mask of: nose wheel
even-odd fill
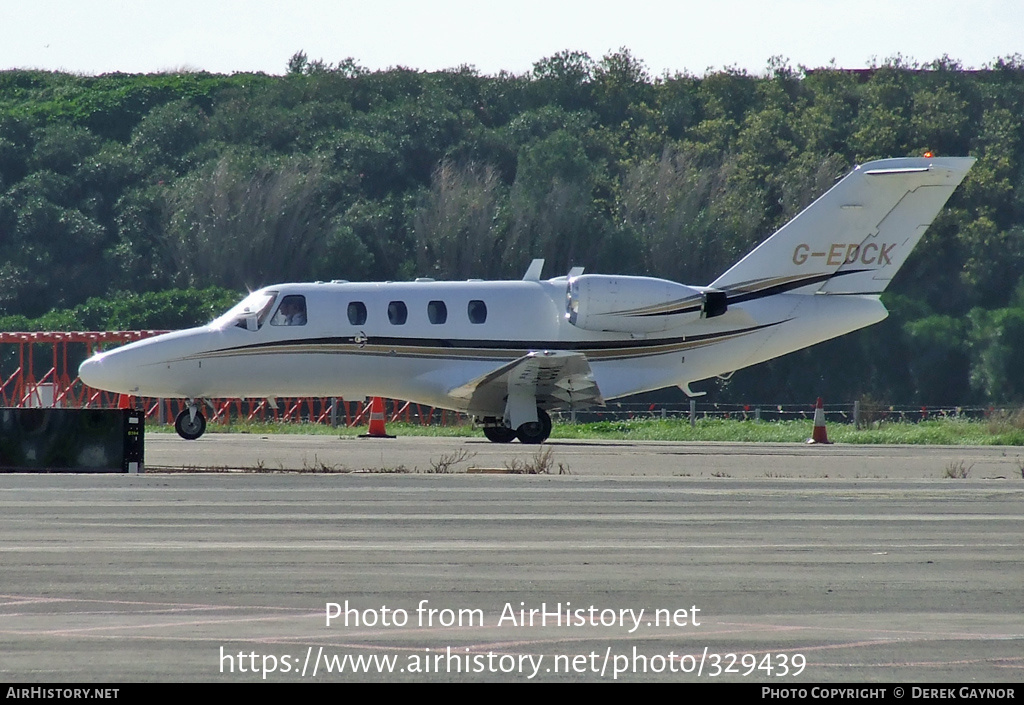
[[[206,429],[206,420],[203,414],[198,410],[196,406],[190,406],[179,413],[175,420],[175,430],[181,437],[187,440],[194,440],[202,436]]]

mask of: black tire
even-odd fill
[[[552,427],[552,423],[549,415],[544,410],[537,408],[538,421],[535,423],[529,423],[523,424],[517,429],[516,434],[522,444],[540,444],[547,440],[550,435]]]
[[[491,426],[483,428],[484,436],[490,441],[494,443],[509,443],[516,439],[517,433],[510,428],[503,426]]]
[[[545,410],[538,408],[537,411],[539,421],[542,425],[543,437],[545,441],[549,438],[552,430],[552,422],[549,414]]]
[[[201,412],[196,412],[194,421],[192,420],[189,410],[185,409],[178,414],[175,421],[175,429],[182,438],[188,440],[194,440],[202,436],[206,429],[206,420],[204,416]]]

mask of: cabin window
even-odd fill
[[[300,295],[288,295],[283,297],[277,311],[270,321],[271,325],[278,326],[301,326],[306,325],[307,319],[305,297]]]
[[[406,323],[408,315],[407,307],[405,303],[401,301],[391,301],[388,306],[388,313],[389,321],[394,325],[403,325]]]
[[[427,308],[428,318],[431,324],[444,324],[447,319],[447,311],[446,304],[442,301],[429,301]]]
[[[482,324],[486,321],[487,315],[487,308],[485,303],[480,300],[471,300],[468,305],[468,317],[470,322],[474,324]]]
[[[359,301],[349,302],[347,309],[347,314],[350,324],[354,326],[361,326],[365,324],[367,319],[367,310],[365,304]]]

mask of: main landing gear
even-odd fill
[[[195,403],[190,403],[189,407],[180,412],[175,419],[175,430],[181,437],[187,440],[194,440],[202,436],[206,429],[206,419]]]
[[[485,437],[490,441],[496,443],[509,443],[518,438],[523,444],[540,444],[547,440],[551,433],[552,423],[549,414],[542,409],[538,408],[537,413],[538,422],[523,423],[515,430],[501,424],[500,420],[490,417],[484,419],[485,424],[483,429]]]

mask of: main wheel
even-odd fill
[[[485,426],[483,430],[485,437],[490,441],[494,443],[510,443],[517,437],[517,433],[512,429],[505,426]]]
[[[193,420],[188,408],[178,414],[175,421],[175,429],[180,436],[187,440],[194,440],[202,436],[206,428],[206,420],[204,416],[201,412],[197,411]]]
[[[538,421],[534,423],[528,423],[520,425],[516,432],[516,434],[522,444],[539,444],[547,440],[550,435],[552,428],[552,423],[549,415],[544,410],[537,408]]]
[[[538,408],[537,410],[538,418],[542,426],[544,440],[546,441],[552,433],[552,422],[548,413],[542,409]]]

